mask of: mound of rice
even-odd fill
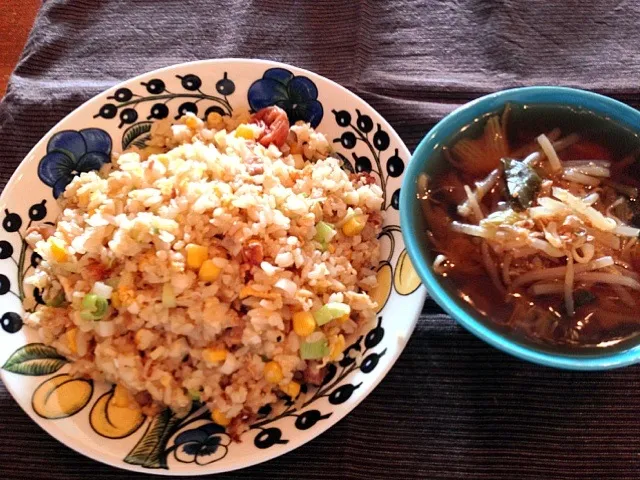
[[[67,188],[60,200],[63,211],[54,228],[44,225],[31,228],[26,239],[42,257],[42,262],[24,283],[40,290],[46,305],[34,305],[32,298],[25,301],[27,324],[37,329],[43,341],[71,360],[72,374],[116,383],[126,391],[132,407],[151,414],[166,406],[177,412],[187,412],[197,400],[209,407],[215,420],[237,437],[255,419],[259,408],[287,395],[296,398],[303,383],[321,383],[325,364],[340,359],[347,341],[374,318],[375,304],[368,295],[376,285],[382,193],[369,174],[351,175],[344,171],[339,160],[330,156],[330,146],[325,137],[306,124],[287,125],[286,139],[279,145],[262,145],[271,127],[246,113],[232,118],[211,114],[205,122],[189,114],[175,124],[155,123],[147,147],[118,154],[99,172],[81,173]],[[318,312],[328,303],[342,313],[326,322]],[[301,355],[301,347],[314,343],[316,353]]]

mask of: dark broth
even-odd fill
[[[480,312],[494,328],[509,331],[523,342],[541,344],[551,350],[591,353],[606,348],[621,348],[630,342],[636,342],[640,333],[640,313],[637,308],[626,306],[612,287],[605,285],[591,285],[576,292],[576,310],[573,316],[566,315],[563,306],[563,295],[559,294],[531,297],[524,289],[511,292],[508,299],[489,281],[480,259],[480,248],[476,240],[474,249],[460,239],[459,258],[464,258],[464,267],[448,269],[443,280],[449,290],[454,292],[472,308]],[[611,162],[611,180],[629,186],[640,187],[640,140],[636,133],[612,121],[587,111],[574,108],[542,105],[512,105],[506,131],[511,152],[534,141],[537,135],[559,128],[564,136],[571,133],[580,134],[580,141],[558,154],[561,160],[603,159]],[[474,182],[482,179],[485,175],[471,176],[454,169],[443,157],[434,171],[426,172],[430,176],[429,189],[438,203],[452,219],[459,219],[456,210],[460,197],[452,198],[450,185],[452,173],[466,185],[473,186]],[[466,128],[450,142],[449,147],[462,138],[475,138],[481,134],[488,115]],[[426,220],[433,236],[450,241],[450,235],[434,217]],[[498,191],[494,191],[482,198],[482,204],[488,208],[497,201]],[[640,274],[640,246],[636,246],[632,268]],[[622,168],[616,168],[620,161],[630,155],[636,155],[635,162]],[[633,297],[640,301],[638,291],[628,290]],[[431,260],[439,253],[436,249]]]

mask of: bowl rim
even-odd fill
[[[483,96],[459,107],[442,119],[427,133],[413,153],[403,180],[400,197],[400,219],[402,233],[410,259],[432,298],[463,327],[492,346],[515,357],[541,365],[563,369],[587,371],[613,369],[640,362],[640,344],[615,352],[580,356],[550,352],[520,343],[487,326],[475,316],[468,312],[445,290],[422,254],[418,238],[413,233],[416,229],[413,213],[417,191],[415,180],[441,142],[446,141],[463,127],[481,115],[497,110],[509,101],[538,104],[555,104],[584,109],[597,114],[640,133],[640,112],[617,100],[589,91],[566,87],[548,86],[535,86],[503,90]]]

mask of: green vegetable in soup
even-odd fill
[[[582,306],[590,304],[596,301],[597,297],[589,291],[584,289],[578,289],[573,293],[574,301],[574,305],[576,309]]]
[[[542,181],[539,175],[530,166],[519,160],[508,158],[502,158],[502,162],[507,193],[508,198],[512,207],[516,210],[521,211],[526,209],[532,206],[536,195],[540,188]]]

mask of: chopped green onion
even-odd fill
[[[333,320],[334,318],[329,310],[327,310],[325,305],[313,313],[313,316],[317,324],[317,325],[321,326]]]
[[[326,338],[320,338],[322,339],[312,342],[305,342],[301,343],[300,348],[300,355],[303,360],[310,360],[321,359],[329,354],[329,349],[328,342]]]
[[[92,293],[88,293],[83,297],[82,304],[82,310],[80,315],[83,320],[99,320],[103,318],[107,312],[109,305],[108,300],[101,296]]]
[[[84,295],[82,302],[82,306],[84,310],[89,310],[91,311],[95,310],[98,296],[95,294],[91,293]]]
[[[100,317],[101,318],[106,314],[109,307],[109,305],[108,300],[103,297],[99,296],[98,297],[98,301],[97,299],[96,306],[95,315]]]
[[[188,391],[189,395],[194,402],[199,401],[200,401],[201,397],[201,395],[200,391],[193,389],[192,389]]]
[[[52,299],[46,302],[47,306],[56,308],[61,306],[65,301],[65,296],[64,292],[61,291]]]
[[[319,326],[321,326],[333,320],[344,316],[349,314],[351,310],[349,305],[343,303],[337,302],[331,302],[326,304],[317,310],[313,314],[314,318]]]
[[[82,310],[80,313],[80,316],[82,320],[88,321],[92,321],[97,320],[91,312]]]
[[[321,221],[316,224],[316,234],[313,239],[325,245],[335,236],[336,232],[332,224]]]
[[[175,308],[177,305],[176,298],[171,283],[168,282],[163,285],[162,296],[162,303],[164,307],[171,308]]]
[[[82,306],[83,310],[88,311],[92,313],[96,311],[98,307],[99,298],[100,298],[97,294],[93,293],[87,293],[83,298],[82,302]]]

